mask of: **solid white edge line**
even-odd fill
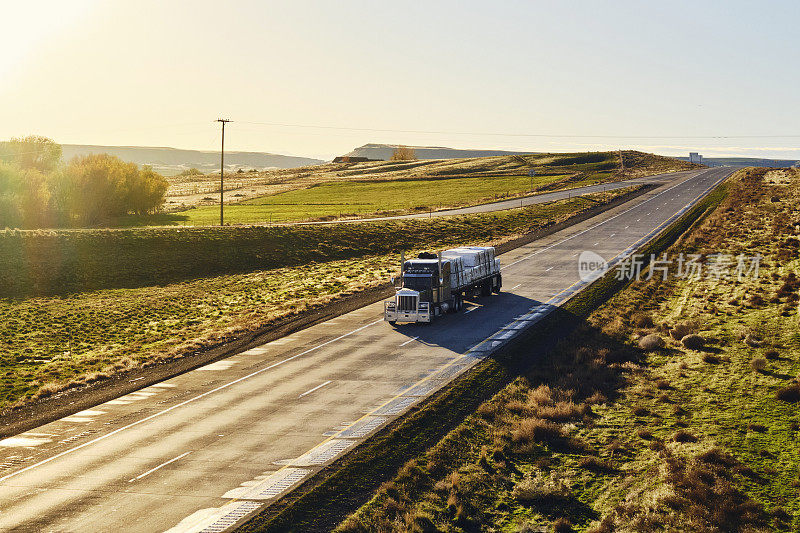
[[[190,454],[192,451],[188,451],[174,458],[159,465],[136,477],[129,480],[129,483],[140,479],[158,470],[163,467],[168,465]]]

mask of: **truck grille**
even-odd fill
[[[408,296],[400,295],[398,298],[398,311],[417,311],[417,296]]]

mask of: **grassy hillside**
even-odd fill
[[[64,161],[68,161],[77,156],[106,153],[118,157],[123,160],[141,165],[149,165],[157,171],[166,175],[176,174],[187,168],[195,167],[207,171],[212,171],[219,168],[220,157],[217,151],[189,150],[163,147],[81,145],[63,144],[62,149]],[[248,152],[226,151],[226,166],[233,167],[234,172],[237,167],[256,168],[267,168],[271,167],[286,168],[318,164],[324,162],[317,159],[260,152]]]
[[[620,174],[619,152],[540,154],[518,156],[502,156],[447,160],[391,161],[329,164],[289,170],[229,175],[226,179],[226,199],[235,204],[227,208],[227,220],[232,223],[255,223],[337,218],[341,216],[392,214],[483,203],[499,197],[523,195],[538,191],[579,186],[584,184],[694,168],[690,164],[673,159],[637,152],[623,152],[626,173]],[[155,223],[191,224],[204,225],[218,222],[218,182],[213,175],[175,178],[169,193],[167,206],[173,214]],[[191,206],[200,205],[196,209],[180,210],[179,205]],[[534,169],[537,175],[532,181],[528,176],[529,169]]]
[[[800,454],[796,445],[800,429],[800,337],[797,333],[800,256],[798,252],[800,176],[789,171],[740,172],[723,204],[689,236],[672,248],[671,253],[763,254],[759,278],[652,279],[635,282],[601,308],[526,375],[505,388],[432,449],[405,466],[365,507],[339,527],[340,531],[669,531],[797,531],[800,527]]]

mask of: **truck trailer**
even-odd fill
[[[454,313],[460,311],[463,305],[464,298],[479,293],[482,297],[501,292],[502,282],[499,260],[495,258],[495,247],[460,247],[435,254],[424,252],[414,259],[406,260],[401,253],[401,267],[400,286],[392,299],[384,302],[384,319],[391,324],[399,322],[413,322],[430,323],[434,317],[449,312]]]

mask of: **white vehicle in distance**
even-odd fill
[[[399,322],[415,322],[430,323],[434,317],[449,312],[455,313],[461,310],[464,298],[477,293],[484,297],[501,291],[502,281],[499,260],[495,258],[495,247],[460,247],[435,254],[422,252],[416,259],[405,260],[401,253],[401,269],[400,286],[392,299],[384,302],[384,319],[391,324]]]

